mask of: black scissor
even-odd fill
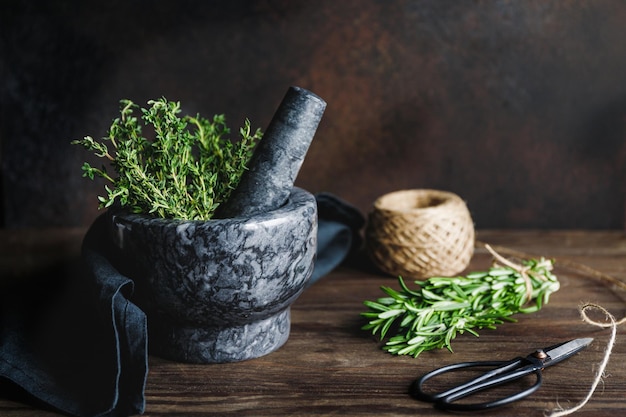
[[[570,357],[588,346],[594,340],[591,338],[580,338],[545,348],[539,349],[525,357],[518,357],[508,361],[489,361],[463,362],[442,367],[428,373],[415,381],[411,388],[411,395],[420,400],[434,403],[437,408],[454,411],[471,411],[484,410],[508,404],[523,398],[535,392],[540,386],[542,382],[542,370],[546,367],[556,364]],[[422,387],[426,381],[437,376],[448,372],[475,367],[492,367],[494,368],[475,378],[443,392],[435,393],[426,393]],[[493,401],[477,403],[457,403],[455,402],[476,393],[525,377],[533,372],[536,376],[536,381],[534,385],[512,395]]]

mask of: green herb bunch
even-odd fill
[[[251,157],[255,145],[262,136],[260,129],[252,133],[249,120],[239,131],[240,141],[234,142],[228,138],[230,131],[226,124],[224,115],[215,115],[211,121],[198,115],[179,117],[180,103],[161,99],[148,101],[149,109],[140,108],[141,117],[134,116],[138,106],[129,100],[121,100],[120,117],[113,120],[107,136],[98,141],[89,136],[71,143],[81,145],[99,157],[109,160],[117,175],[110,174],[105,167],[95,168],[86,162],[82,165],[83,176],[92,179],[97,176],[108,180],[113,186],[105,185],[107,196],[99,196],[100,207],[110,207],[116,202],[136,213],[150,213],[163,218],[194,220],[207,220],[211,218],[220,204],[226,201],[237,185]],[[152,141],[142,135],[144,127],[154,135]]]
[[[559,283],[556,276],[551,273],[553,262],[542,258],[523,261],[523,269],[497,265],[484,272],[473,272],[466,276],[450,277],[433,277],[423,281],[414,281],[421,287],[416,290],[410,290],[399,276],[400,291],[384,286],[380,288],[388,295],[375,301],[364,301],[369,310],[361,315],[370,320],[363,328],[384,339],[392,328],[396,334],[388,339],[383,349],[392,354],[417,356],[424,351],[445,347],[452,352],[451,342],[457,335],[466,332],[478,336],[476,329],[488,328],[492,329],[506,321],[515,321],[511,316],[517,313],[531,313],[537,311],[548,301],[551,294],[559,289]]]

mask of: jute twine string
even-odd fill
[[[366,231],[366,248],[371,259],[382,271],[397,276],[420,278],[436,276],[449,276],[458,273],[466,268],[472,258],[474,247],[474,229],[472,219],[465,203],[460,197],[453,193],[437,190],[417,189],[396,191],[382,196],[375,201],[373,210],[369,216]]]
[[[498,253],[489,245],[485,243],[485,248],[489,251],[496,260],[502,264],[507,266],[519,272],[524,280],[526,289],[525,297],[526,295],[526,301],[530,301],[532,297],[532,284],[531,280],[529,276],[530,268],[513,262],[505,258]],[[545,280],[545,278],[539,277],[540,279]]]
[[[569,415],[581,409],[589,401],[603,377],[605,370],[610,358],[615,341],[616,336],[617,326],[623,323],[626,319],[624,318],[617,322],[612,314],[609,313],[606,309],[599,305],[591,303],[587,303],[580,306],[581,317],[586,323],[600,327],[611,327],[611,335],[604,352],[604,356],[599,366],[591,386],[585,398],[575,406],[567,409],[559,408],[546,415],[550,417],[559,417]],[[599,322],[588,318],[587,311],[591,309],[597,309],[604,313],[610,323]]]
[[[570,408],[564,409],[561,407],[545,414],[549,417],[559,417],[572,414],[584,407],[591,398],[597,387],[602,380],[614,346],[618,326],[626,323],[626,316],[617,321],[611,313],[599,304],[587,302],[583,304],[579,307],[580,314],[583,321],[588,324],[602,328],[611,328],[611,334],[604,352],[604,356],[597,370],[592,384],[587,394],[583,400],[576,405]],[[559,259],[555,258],[555,263],[574,270],[577,272],[583,272],[592,277],[611,284],[620,289],[626,290],[626,283],[608,275],[582,264],[565,259]],[[506,248],[498,247],[498,252],[505,253],[520,258],[528,258],[533,256]],[[507,260],[498,253],[489,245],[482,243],[492,255],[501,262],[505,261],[515,266],[516,271],[519,266]],[[607,321],[600,321],[591,319],[588,314],[589,310],[597,310],[603,313]],[[526,276],[527,283],[530,282]]]

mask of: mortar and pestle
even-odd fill
[[[317,225],[317,204],[312,194],[293,185],[327,104],[313,93],[298,87],[290,87],[272,119],[251,160],[250,165],[228,201],[219,209],[217,218],[207,221],[187,221],[160,219],[144,215],[113,213],[109,216],[109,228],[117,250],[130,268],[127,273],[135,279],[136,303],[147,313],[149,330],[149,346],[151,353],[173,360],[191,363],[217,363],[239,361],[259,357],[274,351],[287,341],[290,330],[290,307],[304,289],[313,271],[316,253]]]

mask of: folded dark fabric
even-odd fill
[[[144,390],[148,371],[147,330],[146,316],[132,301],[134,285],[132,279],[121,274],[111,262],[115,255],[106,233],[105,216],[100,216],[91,227],[84,239],[81,260],[77,265],[62,268],[55,273],[48,271],[39,278],[11,288],[4,289],[0,295],[0,381],[22,389],[27,395],[24,400],[71,415],[80,417],[103,416],[125,416],[143,413],[145,408]],[[358,211],[338,198],[329,194],[321,194],[317,196],[319,213],[318,252],[311,284],[338,266],[359,242],[359,230],[365,222]]]
[[[145,314],[129,301],[133,290],[133,282],[117,272],[97,249],[85,245],[81,265],[63,269],[36,281],[4,291],[0,316],[0,375],[9,380],[43,403],[66,414],[78,416],[120,416],[142,413],[145,407],[144,390],[147,371],[147,331]],[[101,232],[102,222],[99,218],[88,233],[87,242]]]
[[[354,207],[331,193],[318,193],[316,197],[318,208],[318,226],[317,257],[312,276],[308,283],[308,287],[314,283],[341,264],[352,251],[359,249],[362,243],[360,232],[365,222],[363,215]]]

